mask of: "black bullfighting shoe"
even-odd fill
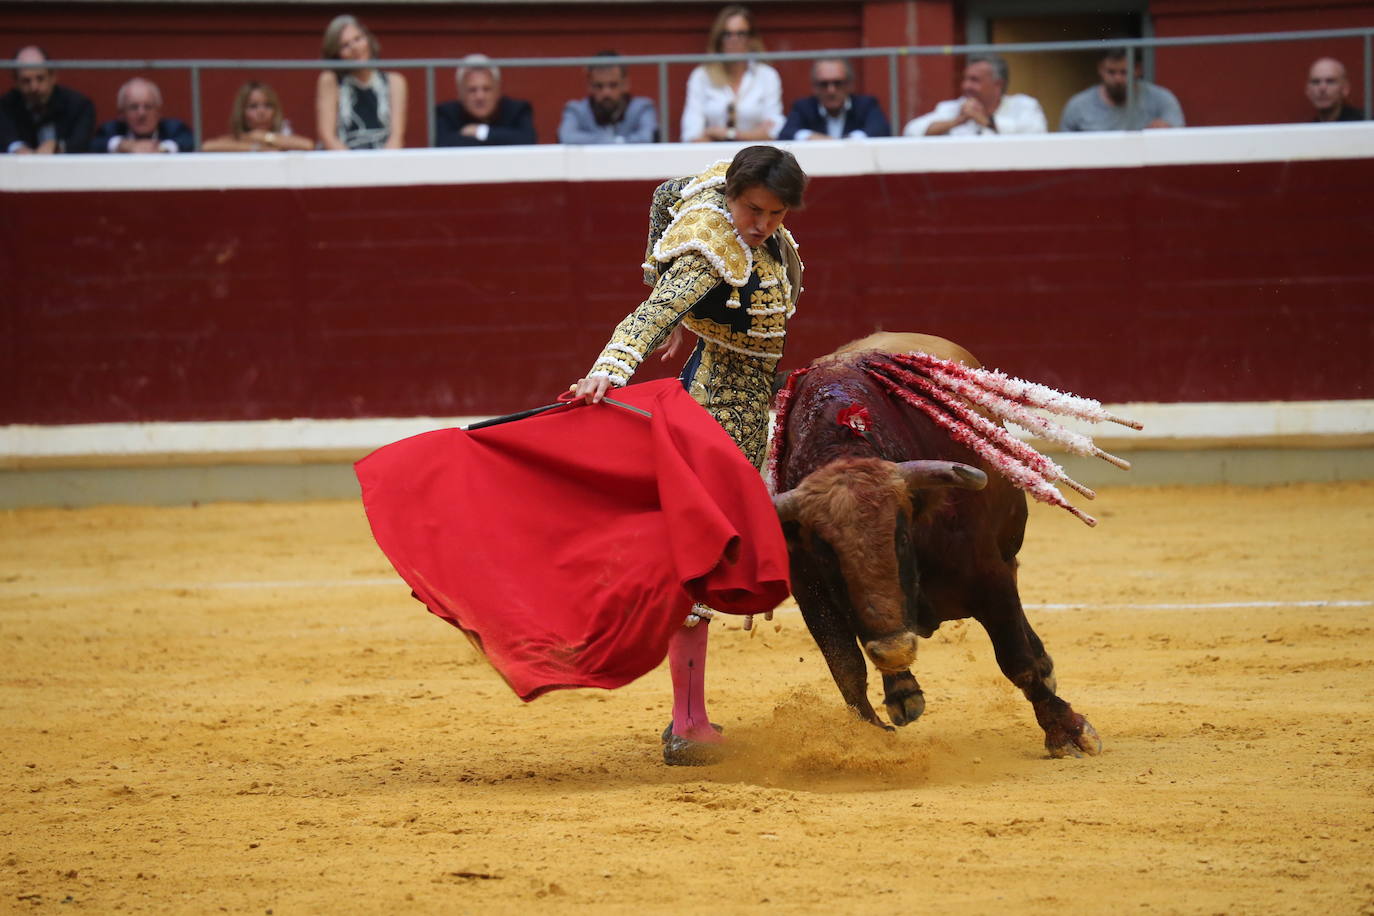
[[[670,734],[663,746],[663,755],[664,763],[669,766],[707,766],[720,763],[725,755],[725,746],[719,742],[702,742]]]
[[[661,740],[665,745],[673,736],[673,722],[670,720],[661,735]],[[718,733],[723,733],[723,726],[715,723],[711,723],[711,727]]]

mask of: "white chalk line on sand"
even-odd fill
[[[264,580],[173,583],[152,584],[130,583],[91,585],[54,585],[18,582],[0,583],[0,598],[76,596],[101,593],[138,591],[177,592],[298,589],[311,590],[366,588],[406,589],[405,583],[397,577],[362,577],[354,579]],[[1353,608],[1374,606],[1374,600],[1296,600],[1290,601],[1171,602],[1157,603],[1025,603],[1025,609],[1035,611],[1062,611],[1104,609],[1149,611],[1258,609],[1267,608]],[[794,612],[791,607],[782,612]]]

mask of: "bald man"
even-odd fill
[[[1346,70],[1343,64],[1334,58],[1324,57],[1311,64],[1306,86],[1306,96],[1315,109],[1314,122],[1364,121],[1363,112],[1347,104],[1350,88]]]
[[[117,94],[117,105],[121,118],[103,123],[91,143],[91,152],[124,153],[176,153],[193,151],[196,146],[191,128],[179,119],[161,117],[163,101],[160,90],[153,82],[137,76],[122,85]]]
[[[58,85],[55,71],[48,64],[48,56],[38,46],[26,46],[18,51],[14,59],[15,86],[0,99],[0,149],[11,154],[48,154],[87,151],[95,121],[95,111],[90,99],[78,92]]]

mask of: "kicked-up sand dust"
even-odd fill
[[[1094,723],[1105,743],[1100,758],[1048,760],[1029,706],[998,672],[985,633],[974,623],[949,624],[921,646],[916,671],[929,700],[922,720],[890,735],[851,718],[795,610],[745,633],[736,620],[713,625],[708,695],[733,751],[718,768],[665,768],[658,737],[669,716],[670,688],[664,668],[617,692],[562,692],[522,705],[456,631],[414,602],[372,542],[357,502],[0,512],[0,911],[183,913],[1044,913],[1374,913],[1374,483],[1261,488],[1105,489],[1094,506],[1103,523],[1092,531],[1057,509],[1033,508],[1021,576],[1023,601],[1056,662],[1061,694]]]

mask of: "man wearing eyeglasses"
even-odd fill
[[[892,135],[890,125],[876,98],[870,95],[852,94],[853,72],[848,60],[827,59],[814,62],[811,75],[814,95],[796,101],[779,136],[780,140],[818,140],[848,138],[885,137]]]
[[[100,153],[173,153],[194,151],[195,146],[194,136],[188,125],[178,119],[161,117],[163,100],[159,88],[150,81],[136,76],[122,85],[117,95],[117,105],[121,118],[103,123],[91,143],[91,151]]]
[[[1045,133],[1049,128],[1042,108],[1037,100],[1026,94],[1008,94],[1009,69],[1005,60],[998,55],[971,55],[962,76],[960,98],[940,102],[934,110],[909,122],[902,132],[906,137],[963,136]]]

